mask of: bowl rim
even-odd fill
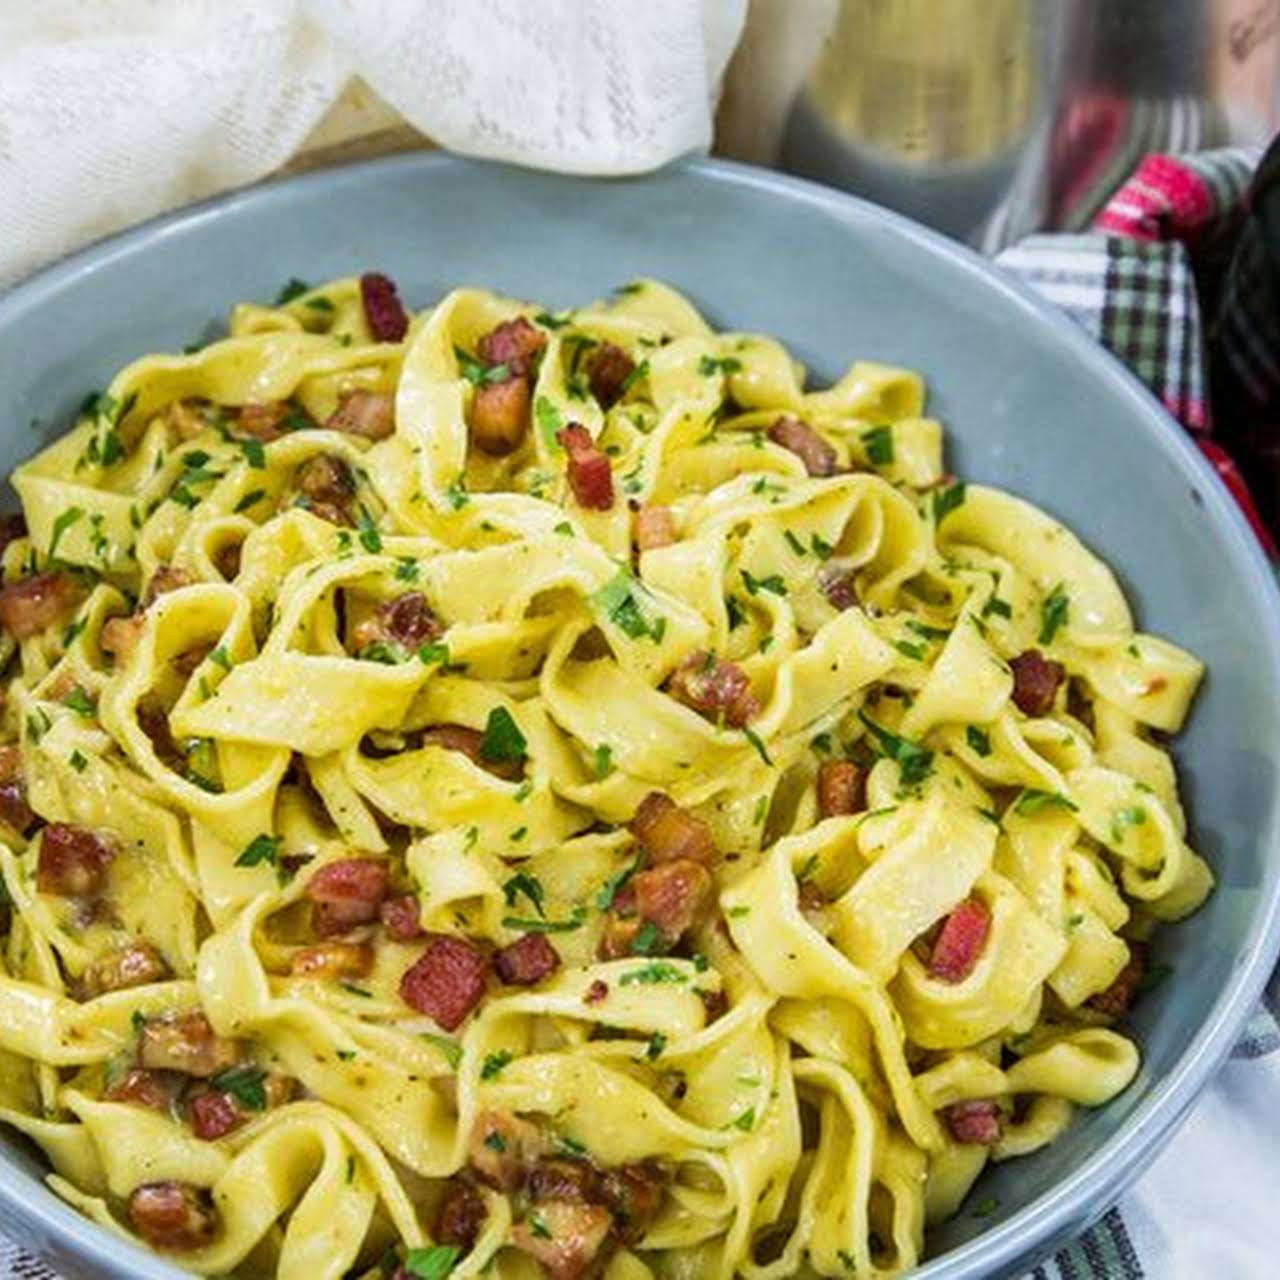
[[[926,257],[940,254],[983,290],[1039,326],[1048,325],[1061,343],[1108,389],[1132,426],[1144,431],[1149,446],[1168,457],[1202,498],[1205,519],[1221,536],[1228,559],[1262,604],[1267,627],[1263,651],[1280,660],[1280,594],[1270,565],[1238,506],[1200,451],[1136,375],[1064,313],[970,247],[874,203],[803,178],[719,158],[686,155],[651,173],[608,177],[540,172],[538,177],[565,184],[638,183],[673,176],[758,193],[779,202],[804,205],[861,235],[889,234]],[[1230,978],[1169,1073],[1153,1083],[1128,1119],[1070,1173],[1029,1204],[966,1243],[923,1263],[912,1275],[924,1280],[983,1280],[1040,1255],[1107,1210],[1171,1138],[1230,1051],[1280,954],[1280,873],[1252,916]],[[429,182],[452,170],[479,167],[512,170],[517,166],[438,151],[406,152],[264,181],[172,210],[97,240],[49,264],[0,293],[0,332],[52,296],[116,262],[144,252],[154,240],[196,232],[207,222],[286,197],[417,171]],[[38,1181],[0,1163],[0,1197],[7,1219],[32,1223],[83,1259],[130,1266],[132,1275],[162,1280],[189,1274],[84,1216]]]

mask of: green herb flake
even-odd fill
[[[776,573],[768,575],[763,578],[756,578],[748,571],[744,569],[740,571],[745,588],[752,597],[763,591],[767,591],[780,597],[787,596],[787,588],[781,576]]]
[[[900,653],[912,660],[919,661],[923,660],[926,654],[926,647],[923,643],[901,640],[892,641],[892,647]]]
[[[58,546],[64,534],[80,520],[85,514],[84,510],[76,505],[59,514],[54,523],[48,553],[50,560],[54,557]]]
[[[382,550],[383,545],[381,536],[369,512],[362,506],[358,522],[359,540],[366,551],[371,554],[379,554]]]
[[[810,544],[814,554],[819,559],[825,561],[834,553],[834,545],[828,542],[815,532],[811,537]]]
[[[568,919],[556,920],[510,916],[503,917],[502,922],[503,927],[517,932],[561,933],[574,931],[582,927],[586,917],[586,908],[577,906]]]
[[[874,738],[882,754],[895,761],[899,766],[901,780],[904,786],[912,786],[922,781],[931,772],[934,755],[932,751],[895,734],[876,723],[860,711],[859,718]]]
[[[984,617],[993,615],[1002,617],[1009,620],[1012,615],[1011,605],[1005,600],[992,596],[983,606],[982,613]]]
[[[321,295],[315,297],[306,299],[303,305],[311,309],[323,312],[333,312],[335,308],[333,303],[327,296]]]
[[[991,747],[988,733],[975,725],[969,725],[966,729],[966,740],[969,747],[979,756],[984,757],[991,755]]]
[[[751,1132],[754,1127],[756,1118],[754,1107],[748,1107],[731,1121],[728,1126],[744,1132]]]
[[[654,961],[642,967],[626,971],[619,979],[621,986],[637,985],[676,984],[688,982],[690,977],[685,971],[666,961]]]
[[[809,554],[807,548],[794,533],[789,529],[784,531],[784,537],[794,554],[798,557],[805,557]]]
[[[449,1244],[408,1249],[404,1262],[404,1269],[416,1280],[443,1280],[451,1274],[461,1253],[461,1246]]]
[[[236,859],[234,865],[241,867],[253,867],[263,864],[278,865],[279,852],[283,842],[281,838],[262,833],[253,838]]]
[[[1051,807],[1061,807],[1073,812],[1078,808],[1068,797],[1059,793],[1033,789],[1024,789],[1013,803],[1013,811],[1020,816],[1033,816]]]
[[[742,731],[765,765],[772,767],[773,762],[762,739],[750,726],[744,726]]]
[[[528,743],[511,714],[505,707],[498,706],[492,709],[489,714],[484,732],[479,745],[479,753],[482,759],[490,763],[520,762],[526,758]]]
[[[425,665],[431,665],[436,663],[447,667],[450,663],[450,650],[447,643],[431,642],[421,646],[418,651],[419,660]]]
[[[572,525],[567,521],[561,521],[554,526],[553,532],[559,536],[574,537],[574,532]]]
[[[449,1037],[433,1033],[423,1032],[421,1037],[429,1043],[443,1055],[451,1068],[456,1070],[461,1062],[463,1050],[460,1044]]]
[[[1059,582],[1043,601],[1041,615],[1041,625],[1037,643],[1045,645],[1050,644],[1059,630],[1068,623],[1070,603],[1063,584]]]
[[[962,505],[965,499],[965,484],[961,482],[934,491],[932,499],[932,509],[935,526],[939,526],[948,515]]]
[[[209,660],[213,662],[227,671],[231,670],[233,663],[229,656],[225,647],[220,645],[211,651],[208,656]]]
[[[868,460],[875,466],[886,466],[894,463],[894,440],[891,427],[887,425],[882,425],[863,432],[860,438],[866,450]]]
[[[413,583],[417,581],[419,574],[419,566],[416,560],[408,557],[397,559],[394,577],[400,582]]]
[[[652,1061],[657,1059],[662,1054],[668,1042],[666,1035],[658,1031],[654,1031],[649,1038],[645,1053],[646,1058]]]
[[[256,1066],[246,1065],[232,1068],[212,1077],[210,1083],[214,1089],[230,1095],[238,1103],[249,1110],[262,1111],[267,1109],[267,1097],[264,1085],[264,1071]]]
[[[87,758],[77,749],[72,751],[68,759],[68,763],[76,772],[81,773],[87,768],[88,762]]]
[[[281,289],[275,301],[275,306],[285,306],[310,290],[310,286],[305,282],[296,278],[291,278]]]
[[[240,441],[240,447],[249,466],[255,469],[264,469],[266,465],[264,444],[259,440],[250,438]]]
[[[81,716],[91,719],[96,713],[96,705],[88,693],[83,687],[76,685],[71,690],[62,700],[64,705]]]
[[[714,376],[718,374],[727,375],[742,371],[742,362],[735,357],[715,357],[704,354],[699,361],[698,370],[701,375],[707,377]]]
[[[599,744],[595,750],[593,760],[593,770],[596,780],[602,780],[608,777],[614,770],[614,764],[612,758],[612,748],[607,744]]]
[[[632,639],[649,638],[659,644],[666,630],[666,619],[659,615],[653,615],[640,585],[628,571],[623,569],[591,597],[591,602],[600,609],[611,623]]]
[[[987,1197],[976,1204],[972,1212],[971,1216],[975,1218],[984,1218],[989,1216],[995,1212],[999,1207],[1000,1201],[994,1197]]]
[[[349,1062],[354,1061],[357,1055],[355,1050],[340,1050],[336,1050],[336,1055],[341,1062]]]
[[[1110,825],[1110,837],[1113,844],[1118,844],[1122,843],[1128,830],[1134,827],[1145,824],[1147,820],[1146,810],[1140,806],[1127,806],[1114,811]]]
[[[484,1059],[480,1074],[481,1081],[494,1080],[513,1059],[513,1055],[510,1051],[503,1049],[489,1054]]]
[[[262,489],[255,489],[245,493],[235,504],[234,513],[239,514],[244,513],[266,497],[266,491]]]
[[[634,861],[611,876],[597,893],[595,901],[598,908],[602,911],[609,911],[616,895],[638,870],[642,861],[637,857]]]
[[[548,450],[554,451],[560,448],[556,437],[563,425],[561,415],[555,404],[544,395],[538,395],[535,400],[534,415],[538,429]]]
[[[509,908],[514,907],[521,896],[526,897],[539,916],[545,918],[544,902],[545,898],[545,891],[541,883],[535,875],[524,871],[520,871],[508,879],[502,887],[506,904]]]

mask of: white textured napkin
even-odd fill
[[[356,74],[419,130],[452,151],[593,175],[643,171],[710,142],[715,85],[742,30],[746,0],[331,0],[0,0],[0,288],[84,242],[184,203],[260,179],[287,162]]]

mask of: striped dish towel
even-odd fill
[[[1001,252],[995,260],[1064,310],[1131,367],[1194,438],[1243,509],[1274,559],[1276,551],[1237,465],[1212,428],[1205,367],[1215,368],[1214,398],[1259,420],[1258,436],[1280,415],[1268,416],[1267,406],[1280,398],[1280,307],[1261,264],[1269,249],[1265,231],[1240,212],[1272,177],[1280,200],[1280,142],[1260,165],[1258,152],[1237,148],[1185,156],[1149,156],[1103,208],[1088,233],[1032,236]],[[1024,1280],[1256,1280],[1278,1274],[1272,1225],[1280,1198],[1280,976],[1276,975],[1213,1087],[1166,1150],[1130,1193],[1077,1241],[1037,1266]],[[53,1273],[11,1241],[0,1237],[0,1277],[57,1280]]]

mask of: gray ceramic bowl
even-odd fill
[[[291,275],[314,281],[369,269],[388,271],[417,306],[464,281],[563,306],[587,300],[636,275],[654,275],[684,289],[718,325],[778,335],[824,380],[835,376],[854,354],[917,367],[928,379],[932,410],[947,424],[951,468],[969,478],[1008,487],[1062,518],[1115,567],[1144,627],[1172,638],[1205,659],[1210,673],[1176,752],[1198,844],[1218,872],[1219,888],[1199,914],[1161,936],[1160,951],[1178,973],[1142,1004],[1136,1022],[1144,1064],[1132,1088],[1106,1108],[1086,1114],[1051,1148],[993,1171],[977,1194],[998,1197],[999,1209],[981,1222],[966,1212],[932,1236],[933,1258],[918,1275],[953,1280],[1013,1274],[1103,1212],[1168,1139],[1222,1060],[1259,992],[1280,940],[1280,773],[1275,742],[1280,716],[1280,610],[1270,573],[1242,519],[1215,477],[1144,388],[1073,325],[958,246],[895,216],[820,187],[718,162],[687,162],[646,178],[587,182],[421,154],[307,176],[196,207],[86,250],[0,299],[0,461],[6,471],[57,428],[29,429],[30,422],[63,423],[84,395],[134,356],[209,336],[234,300],[271,298]],[[0,1226],[52,1259],[67,1275],[157,1279],[182,1274],[87,1223],[42,1187],[40,1162],[18,1140],[0,1139]]]

